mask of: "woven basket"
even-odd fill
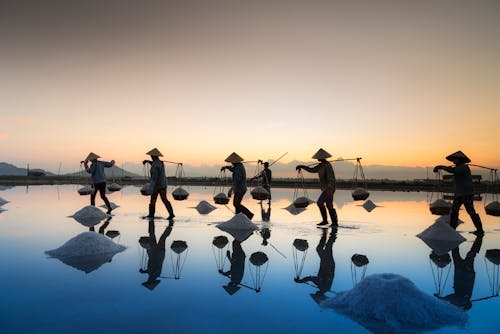
[[[255,187],[251,192],[251,195],[253,199],[258,200],[265,200],[269,198],[269,192],[264,188],[260,186],[257,186],[259,187]]]
[[[311,202],[311,200],[306,197],[298,197],[293,203],[294,207],[297,208],[306,208]]]
[[[172,193],[172,197],[173,195],[174,199],[180,201],[185,200],[188,198],[189,194],[184,188],[180,187],[177,187]]]
[[[352,192],[352,196],[355,201],[358,201],[365,200],[369,197],[369,193],[366,189],[362,188],[357,188]]]
[[[229,202],[229,198],[226,194],[222,192],[214,196],[214,202],[217,204],[222,204],[222,205],[230,203]]]
[[[496,201],[494,201],[485,206],[486,215],[487,214],[493,216],[500,216],[500,202]]]

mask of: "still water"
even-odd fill
[[[186,201],[174,201],[169,193],[177,217],[170,229],[166,220],[158,218],[153,225],[140,218],[147,213],[148,198],[140,195],[139,188],[130,186],[109,195],[110,200],[120,206],[106,226],[102,224],[95,226],[95,231],[105,233],[115,230],[112,241],[128,247],[109,261],[84,268],[73,267],[46,255],[45,251],[59,247],[72,238],[90,229],[67,217],[89,203],[89,196],[78,196],[76,185],[15,187],[0,191],[0,197],[9,201],[0,215],[0,332],[5,333],[140,333],[152,331],[166,333],[312,333],[327,331],[339,333],[371,333],[355,321],[332,310],[321,308],[313,297],[318,293],[318,286],[302,278],[318,275],[321,260],[315,248],[321,242],[331,247],[334,261],[333,281],[326,297],[333,297],[337,292],[349,290],[364,274],[394,273],[407,278],[426,294],[446,296],[453,293],[454,262],[440,268],[429,260],[430,248],[415,235],[432,224],[437,217],[430,214],[428,193],[415,193],[371,191],[370,199],[379,206],[369,213],[350,197],[350,191],[336,191],[335,204],[342,227],[335,233],[330,229],[316,228],[320,214],[314,204],[296,216],[284,209],[291,203],[294,189],[274,189],[269,221],[263,221],[261,206],[248,195],[244,204],[255,213],[254,222],[261,228],[238,246],[231,235],[219,230],[215,225],[233,218],[232,207],[219,206],[208,215],[200,215],[194,207],[203,199],[212,203],[213,187],[187,187],[190,195]],[[500,248],[500,219],[485,214],[482,202],[475,202],[476,209],[481,216],[486,232],[477,255],[472,258],[475,275],[468,325],[464,328],[443,327],[432,333],[498,333],[500,299],[494,297],[499,288],[492,276],[495,266],[484,257],[487,249]],[[152,237],[158,242],[163,234],[166,250],[159,282],[147,285],[148,252],[139,242],[141,237]],[[462,210],[459,217],[466,222],[456,229],[468,240],[459,245],[460,256],[464,259],[477,237],[467,232],[474,230],[468,215]],[[231,263],[226,256],[227,251],[239,265],[238,270],[242,282],[237,288],[229,287]],[[350,259],[354,254],[365,254],[369,261],[366,266],[356,267]],[[306,251],[292,247],[295,239],[305,239],[309,247]],[[250,260],[255,252],[262,252],[268,257],[265,263]],[[227,236],[228,243],[215,247],[212,242],[216,236]],[[184,241],[187,248],[182,247],[175,252],[171,247],[173,241]],[[156,215],[167,216],[165,208],[158,202]],[[400,307],[409,307],[410,300],[402,300]],[[310,198],[317,199],[318,191],[310,191]],[[97,205],[103,204],[98,196]],[[268,206],[262,208],[267,215]]]

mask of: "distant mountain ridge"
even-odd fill
[[[22,176],[26,176],[27,174],[27,168],[21,168],[11,164],[3,162],[0,162],[0,175]],[[32,172],[42,172],[47,175],[54,175],[53,173],[46,171],[42,169],[34,168],[30,168],[31,173]]]
[[[27,168],[21,168],[9,163],[0,162],[0,175],[13,176],[27,176]],[[141,176],[135,173],[133,173],[116,166],[109,168],[105,168],[105,174],[108,179],[126,177],[136,178],[140,178]],[[91,176],[83,170],[78,172],[63,174],[60,176],[80,177],[78,176]],[[45,170],[39,169],[34,169],[30,168],[30,172],[42,172],[49,176],[53,176],[57,174]]]
[[[113,167],[107,168],[104,169],[106,178],[108,179],[125,177],[138,178],[143,177],[137,174],[123,169],[115,165]],[[90,176],[91,175],[84,170],[81,171],[72,173],[64,174],[62,175],[67,176],[77,177],[80,176]]]

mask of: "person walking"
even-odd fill
[[[269,168],[269,162],[264,162],[263,164],[264,168],[259,174],[251,178],[250,181],[257,179],[262,178],[262,187],[268,191],[269,195],[268,200],[269,205],[271,201],[271,188],[272,172]],[[262,160],[259,160],[258,163],[262,163]]]
[[[149,212],[146,217],[150,219],[154,219],[156,202],[158,195],[159,195],[167,210],[170,215],[166,218],[169,220],[173,220],[175,216],[170,202],[168,201],[166,192],[167,186],[167,181],[163,162],[158,158],[163,156],[161,152],[156,148],[155,148],[146,153],[146,154],[151,156],[152,161],[148,160],[143,160],[143,165],[148,163],[151,165],[150,172],[151,178],[148,190],[148,193],[152,196],[150,197]]]
[[[456,229],[458,222],[459,210],[463,203],[467,212],[471,218],[476,229],[477,230],[471,233],[478,235],[483,235],[484,233],[480,217],[476,212],[473,203],[473,194],[474,196],[472,176],[468,165],[471,161],[462,151],[458,151],[447,156],[446,159],[452,162],[455,166],[448,166],[438,165],[434,167],[434,172],[441,170],[451,173],[454,177],[455,189],[454,197],[450,214],[450,226]]]
[[[327,208],[333,225],[334,226],[338,226],[338,219],[336,211],[333,205],[333,199],[336,188],[336,183],[335,174],[331,163],[326,160],[332,156],[327,152],[321,148],[311,157],[318,160],[319,162],[316,166],[312,167],[301,165],[297,165],[295,169],[299,171],[303,169],[311,173],[318,173],[319,177],[321,191],[322,191],[317,201],[317,204],[321,213],[322,221],[316,225],[323,226],[328,225],[327,214]]]
[[[230,198],[232,193],[234,193],[233,204],[235,208],[235,213],[237,214],[241,212],[246,215],[250,219],[252,219],[254,215],[248,208],[241,204],[243,198],[247,190],[247,186],[246,173],[245,168],[242,163],[244,159],[236,153],[234,152],[228,156],[225,160],[233,165],[231,166],[225,166],[221,167],[221,172],[228,168],[232,173],[232,186],[228,194]]]
[[[101,198],[104,202],[107,208],[107,214],[111,214],[112,208],[108,199],[106,196],[106,182],[104,168],[110,168],[115,164],[115,160],[111,160],[110,162],[104,161],[99,161],[100,156],[92,152],[90,152],[86,159],[81,162],[84,166],[87,173],[91,174],[93,185],[93,190],[90,196],[90,204],[95,207],[95,200],[97,192],[99,192]],[[91,163],[90,168],[88,164],[89,160]]]

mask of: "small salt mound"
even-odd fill
[[[467,314],[458,308],[441,300],[426,294],[418,289],[410,280],[395,274],[375,274],[367,277],[355,286],[352,290],[338,293],[335,297],[327,299],[321,303],[322,307],[332,309],[354,320],[375,333],[414,333],[437,329],[444,326],[458,326],[462,327],[466,325],[468,318]]]
[[[1,206],[0,209],[0,213],[6,211],[8,210],[2,208]]]
[[[227,221],[223,223],[218,224],[217,228],[228,233],[233,236],[237,240],[241,242],[245,240],[253,233],[253,231],[258,229],[257,225],[253,223],[249,220],[247,216],[242,213],[237,213],[234,217]]]
[[[306,197],[299,197],[294,200],[293,204],[295,208],[305,208],[310,204],[313,202],[308,198]]]
[[[112,183],[107,186],[107,189],[112,192],[121,190],[122,186],[116,183]]]
[[[225,193],[221,192],[214,196],[214,202],[217,204],[225,204],[229,203],[229,198]]]
[[[188,198],[189,194],[184,188],[180,187],[178,187],[172,192],[172,196],[173,196],[175,200],[184,200]]]
[[[441,216],[434,221],[436,222],[441,222],[450,225],[450,216],[448,215],[443,215]],[[457,226],[464,223],[465,222],[459,219],[457,221]]]
[[[112,202],[110,202],[110,207],[111,205],[112,210],[114,210],[120,207],[120,206]],[[102,205],[99,207],[106,209],[107,209],[107,206],[106,205]]]
[[[498,201],[494,201],[485,206],[485,210],[488,215],[496,216],[500,216],[500,202]]]
[[[366,189],[359,187],[353,190],[355,191],[352,192],[352,196],[355,201],[358,200],[364,200],[368,198],[369,197],[369,193]]]
[[[296,208],[293,203],[288,206],[282,209],[288,210],[287,211],[293,215],[297,215],[305,211],[307,209],[303,208]]]
[[[370,212],[375,208],[377,207],[375,203],[370,200],[368,200],[364,202],[362,206],[363,206],[363,207],[366,211]]]
[[[6,204],[7,203],[8,203],[10,202],[4,199],[5,198],[0,197],[0,206],[2,206]]]
[[[118,253],[123,251],[127,248],[115,243],[105,236],[101,234],[93,232],[83,232],[65,243],[59,248],[44,252],[51,257],[59,259],[60,261],[77,269],[88,273],[95,270],[105,263],[110,262],[113,256]]]
[[[425,230],[416,236],[426,243],[437,255],[442,255],[447,253],[456,247],[466,239],[457,232],[451,227],[449,225],[442,222],[436,222]]]
[[[91,186],[88,185],[78,189],[78,193],[81,195],[89,195],[91,194],[93,190]]]
[[[195,207],[197,211],[201,214],[208,214],[212,212],[212,211],[216,209],[216,207],[215,207],[206,201],[204,200],[203,200]]]
[[[251,194],[252,198],[256,200],[265,200],[269,198],[269,193],[266,189],[261,186],[259,186],[252,189]]]
[[[104,212],[94,206],[89,205],[81,209],[75,213],[71,217],[83,225],[89,227],[93,226],[100,223],[104,219],[108,217]]]
[[[452,205],[450,202],[446,201],[443,199],[439,199],[430,204],[430,210],[432,214],[439,215],[446,215],[450,212]]]

